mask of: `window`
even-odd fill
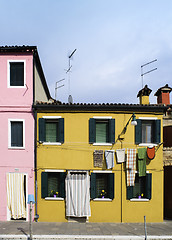
[[[155,120],[137,119],[137,126],[135,126],[135,143],[138,144],[142,144],[140,143],[147,144],[151,144],[149,143],[155,144],[159,144],[161,141],[161,120]]]
[[[99,118],[92,118],[90,119],[89,120],[89,143],[107,144],[110,143],[110,144],[115,143],[115,119]]]
[[[40,118],[39,121],[39,141],[44,143],[51,144],[63,143],[64,141],[64,119],[59,117],[47,117],[43,118]]]
[[[151,195],[152,181],[152,174],[148,173],[147,173],[145,177],[139,177],[138,173],[136,173],[135,182],[135,186],[128,186],[127,189],[127,199],[137,199],[151,199]]]
[[[8,78],[8,87],[24,87],[25,85],[25,61],[13,61],[15,60],[7,62],[9,63]]]
[[[90,186],[91,199],[114,199],[114,173],[91,173],[91,188]]]
[[[66,173],[64,172],[42,172],[41,177],[41,194],[42,198],[50,197],[55,198],[65,198],[65,181]]]
[[[164,145],[162,146],[167,147],[172,147],[172,126],[167,126],[163,127],[163,139]]]
[[[24,120],[9,120],[9,148],[24,148]]]

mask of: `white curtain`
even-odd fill
[[[7,173],[7,205],[11,213],[11,218],[17,219],[22,218],[26,218],[26,209],[25,205],[24,186],[24,174],[18,173]]]
[[[66,216],[81,217],[86,217],[90,216],[90,177],[88,173],[89,172],[83,171],[76,172],[69,171],[67,176],[66,179]]]

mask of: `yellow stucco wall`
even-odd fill
[[[61,116],[64,120],[64,142],[61,146],[43,145],[38,142],[37,147],[37,154],[38,198],[38,207],[39,221],[64,222],[69,220],[65,216],[65,201],[61,200],[46,200],[41,198],[41,172],[47,169],[70,170],[89,170],[90,172],[94,170],[107,170],[106,167],[105,160],[104,163],[103,168],[94,168],[93,159],[93,154],[94,150],[114,150],[122,148],[138,148],[135,144],[135,134],[134,127],[129,124],[122,143],[118,141],[111,146],[94,146],[89,143],[89,118],[96,116],[110,116],[115,119],[115,139],[116,139],[131,116],[132,113],[104,112],[93,113],[89,112],[82,113],[76,112],[66,112],[46,113],[38,112],[37,119],[41,118],[44,116]],[[156,157],[151,161],[147,162],[147,169],[152,175],[152,199],[147,202],[132,202],[126,199],[126,173],[124,164],[117,164],[115,160],[115,165],[112,171],[115,175],[115,199],[109,202],[105,201],[95,201],[91,200],[91,216],[88,221],[91,222],[143,222],[144,215],[146,215],[147,222],[159,222],[163,221],[163,167],[162,144],[156,152]],[[162,114],[156,115],[153,113],[145,114],[137,112],[136,114],[136,118],[143,117],[156,117],[161,120],[161,126],[162,124]],[[162,130],[161,132],[161,139],[162,137]]]

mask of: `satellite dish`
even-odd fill
[[[68,103],[72,103],[71,104],[73,103],[73,99],[71,95],[69,95],[68,99]]]

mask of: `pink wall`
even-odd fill
[[[6,182],[6,173],[11,172],[15,172],[17,168],[19,173],[27,173],[28,189],[27,188],[28,194],[34,194],[34,120],[32,112],[33,94],[33,56],[30,54],[23,54],[19,55],[0,55],[0,119],[0,123],[1,127],[0,134],[0,181],[0,190],[1,194],[0,203],[0,221],[7,221],[7,205]],[[26,83],[27,87],[21,88],[8,88],[7,83],[7,76],[8,60],[26,60]],[[9,149],[8,146],[8,119],[24,119],[25,123],[25,149]]]
[[[21,106],[31,105],[33,101],[33,57],[31,54],[25,55],[27,54],[22,54],[18,55],[0,55],[0,91],[1,95],[0,102],[0,107],[2,106],[6,106],[10,105],[14,106],[15,105]],[[26,62],[26,84],[28,85],[23,88],[8,88],[7,85],[7,80],[8,64],[8,60],[25,60]]]

